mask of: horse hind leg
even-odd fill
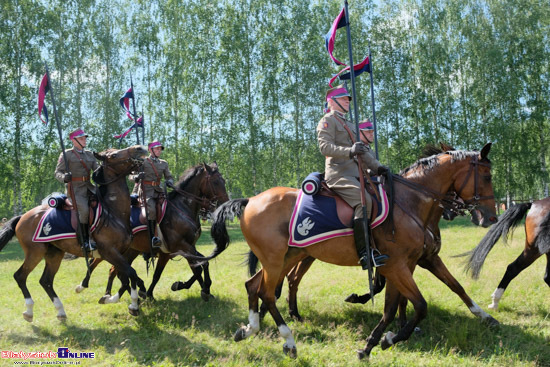
[[[111,295],[114,278],[118,276],[118,272],[114,266],[111,266],[106,287],[105,294],[99,299],[98,304],[106,304],[119,303],[120,298],[126,289],[127,288],[121,287],[115,295]],[[126,278],[121,279],[121,283],[128,282]]]
[[[498,306],[504,292],[508,286],[510,282],[526,268],[532,264],[537,258],[541,256],[537,248],[529,246],[511,263],[509,264],[505,273],[499,284],[495,290],[492,295],[492,303],[488,307],[489,309],[494,310],[498,310]]]
[[[47,251],[45,258],[45,267],[42,275],[40,279],[40,283],[52,301],[57,311],[57,318],[61,321],[66,321],[67,316],[62,303],[53,288],[53,284],[55,276],[59,268],[65,252],[51,245]]]
[[[33,244],[34,248],[31,250],[27,247],[23,247],[25,251],[25,260],[21,266],[14,274],[14,278],[22,292],[25,299],[26,310],[23,312],[23,316],[26,321],[31,322],[33,321],[33,310],[34,302],[27,287],[26,282],[28,276],[43,258],[45,253],[47,244]]]
[[[260,270],[244,284],[247,291],[248,296],[249,308],[249,325],[240,327],[234,334],[234,340],[238,342],[243,340],[258,332],[260,329],[260,317],[258,309],[259,298],[258,291],[260,287],[263,274],[263,269]]]

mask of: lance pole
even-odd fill
[[[370,80],[371,99],[374,133],[375,153],[377,161],[379,158],[378,149],[377,128],[376,118],[375,101],[374,97],[373,76],[373,68],[370,44],[369,45],[369,50]]]
[[[136,144],[140,145],[139,132],[139,128],[137,125],[137,120],[136,107],[135,100],[136,92],[135,94],[132,77],[130,74],[131,80],[132,97],[133,115],[134,120],[136,135]]]
[[[358,118],[358,111],[356,94],[355,75],[352,48],[350,25],[349,17],[348,2],[349,1],[345,0],[345,7],[346,29],[348,47],[350,71],[350,78],[352,86],[352,95],[354,111],[353,115],[356,131],[356,141],[360,142],[360,136]],[[360,157],[357,158],[358,163],[360,187],[360,191],[362,207],[364,231],[365,235],[369,230],[368,225],[367,210],[365,192],[365,186],[363,176],[363,171]],[[373,286],[372,278],[373,271],[370,256],[371,251],[370,246],[370,239],[365,238],[366,248],[367,249],[368,277],[369,290],[371,295],[373,294]],[[371,297],[373,304],[375,300]]]
[[[46,71],[49,89],[54,115],[56,122],[60,144],[65,165],[65,172],[69,174],[69,166],[65,150],[65,146],[63,141],[61,128],[60,123],[57,112],[53,88],[50,77],[48,67],[46,62],[45,67]],[[72,182],[67,182],[67,191],[71,199],[74,209],[76,212],[78,218],[78,209],[72,185]],[[87,251],[83,248],[84,255],[89,275],[91,274],[89,266],[88,255]],[[84,242],[84,234],[80,233],[81,238],[79,239],[81,247]],[[79,232],[77,229],[77,236]]]

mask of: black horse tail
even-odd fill
[[[189,254],[182,251],[178,251],[173,255],[181,255],[187,259],[195,262],[195,266],[199,266],[216,257],[228,247],[230,241],[226,226],[226,220],[232,220],[236,215],[239,219],[243,213],[243,209],[248,203],[249,199],[234,199],[223,204],[216,209],[212,216],[213,220],[211,231],[211,236],[216,245],[213,251],[210,255],[205,257],[203,256]]]
[[[0,230],[0,251],[4,248],[7,243],[12,239],[15,234],[15,228],[19,221],[21,217],[21,215],[14,217],[4,224],[4,225]]]
[[[254,276],[256,274],[259,261],[259,260],[255,254],[250,250],[248,254],[248,266],[249,274],[250,276]]]
[[[499,217],[497,224],[493,225],[478,245],[472,251],[466,254],[470,255],[466,267],[467,272],[471,271],[473,279],[477,279],[487,255],[500,238],[504,236],[505,242],[510,233],[521,221],[525,217],[527,212],[531,207],[531,203],[522,203],[524,204],[515,205],[506,210],[503,215]]]

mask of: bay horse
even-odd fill
[[[374,241],[381,253],[389,255],[386,265],[377,269],[386,279],[386,292],[384,312],[381,320],[368,337],[366,347],[358,352],[359,358],[368,357],[372,349],[379,343],[386,328],[394,319],[398,306],[405,299],[411,302],[414,308],[414,315],[395,336],[390,330],[382,341],[382,349],[409,338],[414,329],[427,313],[427,304],[413,278],[413,273],[417,264],[421,263],[454,291],[459,293],[471,312],[491,325],[499,324],[463,292],[462,287],[450,273],[439,256],[434,241],[425,242],[426,226],[447,192],[454,191],[477,215],[476,224],[486,227],[497,221],[491,178],[491,164],[488,156],[491,146],[489,142],[480,152],[450,151],[419,160],[406,170],[412,171],[408,179],[395,180],[393,222],[395,226],[393,234],[390,220],[373,230]],[[259,298],[265,303],[285,341],[282,350],[293,358],[297,356],[296,345],[291,331],[284,321],[276,305],[275,291],[277,286],[296,264],[308,256],[333,264],[343,266],[359,266],[353,236],[332,238],[304,248],[288,247],[289,223],[300,189],[275,187],[248,199],[231,200],[218,208],[215,213],[211,233],[216,245],[212,254],[202,259],[208,261],[223,252],[229,243],[225,220],[235,215],[240,218],[241,230],[250,248],[262,263],[263,268],[245,283],[249,304],[249,324],[238,329],[233,337],[238,342],[260,331]]]
[[[201,234],[200,216],[202,211],[212,211],[219,205],[229,200],[224,179],[219,171],[217,163],[213,163],[209,165],[205,163],[197,165],[186,170],[175,185],[173,190],[167,196],[167,205],[163,220],[159,224],[163,239],[166,246],[165,251],[156,250],[154,254],[158,256],[158,261],[154,273],[152,282],[146,292],[145,297],[154,300],[153,291],[168,261],[176,256],[174,253],[178,251],[202,256],[196,249],[196,243]],[[193,273],[192,277],[185,283],[178,281],[171,286],[173,291],[188,289],[197,280],[201,287],[201,298],[206,301],[212,297],[210,293],[211,280],[208,263],[197,266],[189,259],[189,265]],[[130,265],[139,254],[148,254],[150,250],[150,239],[148,231],[140,231],[135,234],[129,248],[123,255]],[[99,300],[100,304],[118,302],[126,288],[120,288],[116,294],[111,297],[111,291],[114,278],[116,274],[116,268],[112,267],[110,271],[105,295]],[[78,294],[88,286],[91,273],[102,259],[94,259],[83,281],[75,289]],[[204,270],[204,280],[201,274]]]
[[[513,205],[500,216],[498,224],[492,227],[476,247],[471,251],[466,270],[471,271],[473,279],[478,278],[487,255],[500,238],[504,238],[505,242],[512,230],[525,218],[525,231],[526,237],[525,246],[522,252],[513,262],[509,264],[503,277],[492,295],[492,302],[487,308],[498,311],[498,305],[505,290],[514,278],[541,256],[545,253],[547,262],[544,280],[550,287],[550,198],[546,198],[529,203]]]
[[[122,254],[126,251],[130,244],[131,239],[130,218],[130,199],[129,192],[126,182],[126,176],[143,162],[143,158],[147,153],[147,149],[139,144],[122,150],[108,149],[100,153],[94,153],[95,157],[102,162],[100,166],[94,173],[93,177],[98,187],[98,202],[103,206],[97,229],[91,234],[97,244],[99,255],[118,269],[120,280],[125,284],[131,283],[131,297],[132,301],[128,308],[130,313],[136,317],[139,313],[139,307],[136,286],[143,283],[138,277],[135,271]],[[14,275],[16,281],[22,292],[25,299],[26,311],[22,313],[25,320],[31,322],[33,318],[33,310],[34,302],[27,287],[26,282],[28,276],[43,258],[45,260],[45,268],[40,279],[40,283],[52,301],[57,311],[57,319],[64,321],[67,317],[63,305],[53,288],[54,278],[66,252],[78,257],[83,256],[83,252],[76,238],[61,239],[49,242],[33,242],[32,238],[39,222],[49,209],[48,205],[43,204],[30,210],[24,214],[11,218],[0,231],[0,250],[2,250],[15,234],[25,254],[24,262]]]

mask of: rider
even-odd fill
[[[361,265],[364,270],[368,269],[369,256],[374,266],[381,266],[388,257],[371,250],[371,254],[367,253],[366,241],[370,241],[370,219],[372,208],[372,202],[369,194],[366,193],[367,225],[365,229],[360,192],[359,171],[357,161],[358,156],[366,167],[379,174],[387,173],[388,168],[380,164],[364,142],[351,143],[355,126],[345,118],[350,106],[351,97],[344,85],[327,90],[326,97],[328,111],[320,121],[317,127],[318,142],[321,153],[326,156],[325,165],[325,178],[327,185],[346,201],[354,210],[354,221],[353,225],[355,244]]]
[[[85,149],[88,135],[81,129],[77,129],[69,135],[73,148],[65,151],[65,157],[62,152],[59,157],[55,173],[56,179],[62,183],[66,183],[66,191],[70,197],[69,187],[68,183],[72,183],[72,188],[78,211],[78,216],[79,224],[77,232],[79,234],[78,239],[82,248],[86,251],[93,251],[97,249],[95,242],[92,240],[89,231],[89,197],[95,193],[95,187],[90,181],[90,170],[94,171],[99,167],[96,159],[91,151]],[[68,163],[68,172],[66,171],[65,158],[66,156]]]
[[[138,194],[141,198],[141,189],[144,188],[147,208],[148,220],[148,227],[151,239],[152,248],[160,248],[160,239],[155,236],[156,222],[156,204],[158,199],[164,192],[160,185],[163,175],[167,186],[173,187],[173,178],[168,166],[168,163],[164,160],[160,159],[164,147],[159,141],[155,141],[148,144],[148,148],[150,155],[143,163],[143,171],[131,177],[136,183],[136,187],[141,180],[142,185],[139,185]]]

